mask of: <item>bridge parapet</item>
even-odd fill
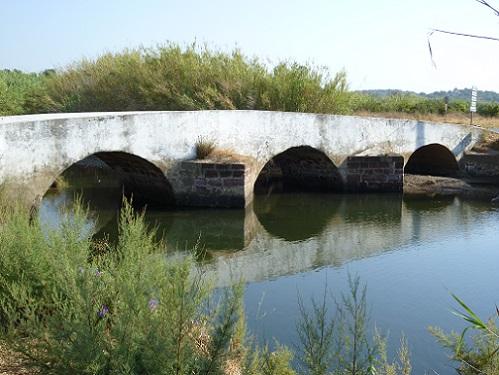
[[[58,114],[0,117],[0,183],[9,182],[25,193],[29,200],[34,201],[42,197],[57,177],[72,165],[92,155],[112,153],[120,153],[144,160],[145,171],[137,166],[127,173],[143,186],[150,172],[156,176],[159,169],[166,177],[178,199],[186,202],[203,201],[194,197],[203,191],[212,197],[221,191],[223,205],[232,200],[239,206],[242,198],[245,204],[251,200],[254,184],[264,166],[276,156],[290,149],[304,147],[315,150],[326,157],[335,168],[324,168],[325,164],[315,163],[309,155],[305,164],[318,166],[314,171],[317,182],[325,178],[325,183],[318,186],[347,182],[348,175],[362,175],[365,182],[369,174],[384,173],[380,167],[370,171],[349,171],[347,157],[399,155],[407,161],[414,152],[424,146],[438,143],[457,160],[481,138],[481,130],[471,127],[448,124],[436,124],[422,121],[262,111],[194,111],[190,112],[141,112]],[[244,177],[221,177],[225,167],[217,166],[213,169],[195,166],[195,145],[199,137],[213,140],[219,148],[233,151],[245,158]],[[341,181],[336,177],[327,179],[324,170],[341,174]],[[121,163],[115,163],[114,168],[122,168]],[[190,175],[194,185],[187,185]]]

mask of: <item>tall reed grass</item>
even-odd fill
[[[50,112],[113,111],[140,110],[191,110],[214,109],[249,109],[333,113],[343,113],[347,111],[348,98],[345,73],[341,72],[331,77],[325,69],[294,63],[280,63],[271,70],[257,58],[249,58],[237,50],[227,53],[194,46],[183,48],[173,43],[162,47],[133,49],[114,54],[108,53],[94,60],[83,60],[44,78],[42,86],[29,93],[25,103],[26,111],[31,113]]]
[[[0,71],[0,115],[12,115],[30,113],[153,110],[208,110],[212,109],[231,110],[264,110],[337,114],[368,113],[433,114],[445,114],[444,99],[429,99],[413,95],[399,94],[382,97],[357,93],[348,91],[347,79],[344,70],[332,75],[326,68],[292,62],[281,62],[272,67],[257,58],[251,58],[236,50],[229,53],[195,45],[183,47],[172,43],[154,48],[128,49],[118,53],[107,53],[93,60],[83,59],[61,69],[48,71],[38,74],[28,74],[17,71]],[[478,114],[488,117],[496,117],[499,113],[499,103],[479,103]],[[448,108],[449,113],[468,113],[469,103],[462,101],[450,101]]]
[[[27,112],[26,104],[27,96],[36,91],[43,81],[43,74],[38,74],[32,73],[30,74],[15,70],[0,70],[0,116],[9,115],[19,115]]]

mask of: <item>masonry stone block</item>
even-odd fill
[[[346,190],[352,192],[401,192],[403,189],[403,162],[404,160],[402,156],[356,156],[347,158],[346,183]]]

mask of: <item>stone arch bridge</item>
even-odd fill
[[[134,199],[153,205],[171,204],[199,206],[242,207],[251,202],[255,191],[281,190],[303,188],[330,191],[398,191],[402,190],[404,167],[406,172],[447,175],[459,172],[458,161],[481,137],[481,130],[472,127],[407,120],[312,114],[254,111],[195,111],[191,112],[140,112],[52,114],[0,117],[0,181],[34,203],[41,198],[60,174],[73,165],[89,158],[117,172],[122,180],[124,190],[134,195]],[[214,142],[219,156],[213,160],[196,160],[196,144],[200,139]]]

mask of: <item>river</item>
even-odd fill
[[[149,211],[145,218],[164,235],[168,249],[175,251],[190,249],[197,244],[206,250],[208,260],[202,264],[209,277],[215,279],[217,286],[224,287],[241,278],[246,281],[245,306],[249,331],[261,342],[273,343],[274,339],[293,348],[298,339],[295,328],[299,316],[298,295],[307,303],[312,298],[320,299],[327,284],[328,292],[337,298],[348,291],[348,275],[358,276],[367,286],[367,297],[371,319],[370,323],[389,335],[389,353],[394,354],[402,334],[408,339],[415,374],[436,372],[442,375],[455,373],[446,355],[427,330],[427,326],[437,326],[447,330],[461,330],[465,325],[450,312],[457,307],[450,294],[455,293],[468,303],[481,316],[485,318],[494,315],[499,281],[499,212],[487,203],[463,201],[456,198],[438,199],[407,199],[400,195],[386,194],[349,195],[345,194],[303,194],[256,196],[253,204],[246,209],[212,209]],[[93,219],[88,228],[102,235],[107,232],[112,239],[117,235],[117,214],[120,203],[120,191],[116,188],[88,188],[83,191],[83,200],[88,202]],[[42,222],[57,226],[60,206],[73,204],[74,189],[48,192],[43,201],[39,212]]]

